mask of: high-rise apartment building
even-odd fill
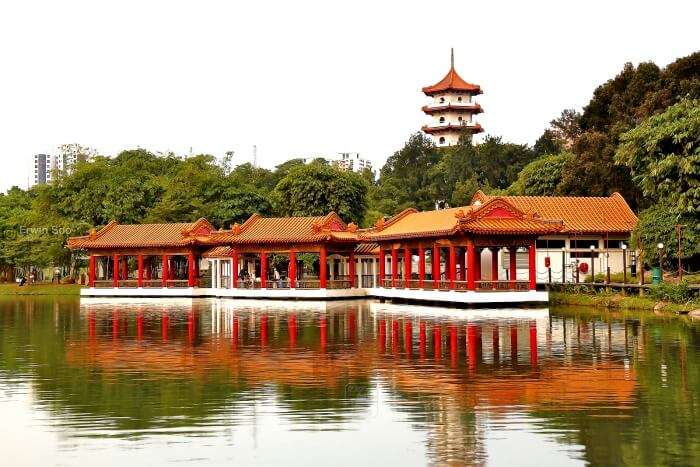
[[[51,155],[42,153],[33,155],[34,162],[33,171],[33,185],[40,184],[48,184],[52,183],[57,173],[70,173],[77,162],[83,160],[77,155],[73,154]]]
[[[372,169],[372,165],[371,161],[361,158],[359,153],[355,152],[345,152],[343,153],[339,153],[340,158],[336,162],[337,166],[342,169],[357,172],[361,172],[366,169]]]

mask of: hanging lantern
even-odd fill
[[[544,263],[547,268],[551,267],[551,261],[549,256],[548,256],[543,260],[545,260]]]
[[[584,274],[587,273],[589,268],[588,263],[584,262],[583,262],[579,264],[579,271]]]

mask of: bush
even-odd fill
[[[654,286],[649,289],[649,296],[657,300],[678,303],[685,303],[690,301],[692,297],[692,291],[688,286],[688,284],[685,280],[678,284],[663,283]]]

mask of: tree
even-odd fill
[[[557,144],[562,148],[570,150],[573,144],[582,133],[581,124],[581,114],[573,109],[565,109],[558,118],[551,121],[550,123],[552,135]]]
[[[539,196],[550,196],[558,193],[564,167],[576,159],[571,153],[563,153],[563,154],[543,156],[531,162],[525,166],[518,176],[518,178],[508,189],[509,194],[516,195]]]
[[[644,195],[654,200],[658,203],[673,207],[683,212],[693,213],[700,218],[700,100],[684,99],[661,114],[648,118],[635,128],[623,134],[615,156],[616,163],[627,167]]]
[[[559,154],[563,148],[563,143],[558,137],[554,130],[547,128],[534,144],[533,149],[533,153],[537,156]]]
[[[222,190],[213,203],[209,220],[215,227],[224,228],[229,228],[232,223],[241,223],[248,219],[252,214],[256,213],[265,216],[273,215],[273,208],[271,202],[263,195],[247,187],[228,186]]]
[[[367,201],[368,185],[361,175],[350,171],[346,172],[330,166],[316,163],[297,167],[293,169],[280,181],[275,189],[279,203],[279,213],[286,216],[316,216],[325,215],[330,211],[334,211],[347,222],[351,221],[359,225],[363,220],[367,207]]]
[[[639,244],[644,254],[643,256],[649,265],[658,264],[659,254],[656,245],[660,242],[665,245],[663,261],[674,266],[678,258],[678,239],[675,226],[679,224],[684,226],[682,233],[682,259],[688,259],[700,254],[700,226],[697,216],[686,212],[681,212],[668,205],[657,205],[642,211],[639,216],[639,221],[633,234],[634,245]]]

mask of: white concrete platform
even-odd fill
[[[515,304],[538,303],[548,303],[549,300],[547,291],[512,291],[486,292],[464,291],[417,290],[405,289],[378,288],[367,289],[369,295],[377,298],[396,299],[415,301],[432,302],[436,302],[471,305],[494,304]]]
[[[200,297],[269,300],[328,300],[362,298],[398,299],[409,301],[446,303],[470,305],[508,305],[542,303],[548,303],[548,291],[513,291],[493,292],[417,290],[383,288],[331,289],[224,289],[202,288],[86,288],[81,290],[81,297],[156,298],[196,298]]]

